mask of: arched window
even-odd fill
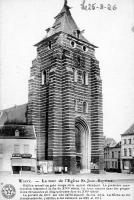
[[[84,101],[83,104],[83,111],[84,113],[88,113],[88,106],[87,102]]]
[[[86,71],[85,76],[85,85],[88,85],[88,73]]]
[[[87,73],[83,72],[83,82],[84,86],[86,82],[86,74]]]
[[[77,82],[78,78],[78,73],[77,69],[74,69],[74,82]]]
[[[46,71],[44,69],[42,72],[42,84],[43,86],[46,82],[46,77],[47,79],[46,75]]]
[[[74,101],[74,110],[77,111],[78,111],[78,103],[76,99]]]
[[[51,41],[49,41],[48,44],[48,49],[50,50],[52,47]]]
[[[78,54],[77,59],[78,65],[80,65],[81,59],[79,55]]]
[[[82,84],[87,85],[88,85],[88,73],[87,72],[83,72],[83,79]]]

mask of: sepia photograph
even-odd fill
[[[0,0],[0,199],[27,200],[87,199],[92,200],[132,200],[134,196],[134,90],[134,1],[132,0],[18,0]]]

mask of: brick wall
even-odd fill
[[[67,166],[71,171],[75,171],[76,165],[75,138],[75,119],[79,117],[83,118],[90,130],[91,140],[91,161],[98,164],[100,170],[103,169],[103,125],[102,102],[102,83],[100,77],[100,71],[98,62],[95,58],[94,53],[94,46],[84,42],[67,34],[61,32],[46,39],[37,45],[37,57],[31,68],[31,78],[29,81],[29,92],[28,115],[28,122],[34,124],[37,136],[37,142],[38,150],[37,152],[38,160],[43,160],[48,159],[54,161],[55,165],[60,166]],[[42,73],[44,69],[46,73],[46,81],[42,86]],[[83,83],[83,79],[84,73],[86,73],[88,77],[88,84]],[[86,102],[88,106],[87,112],[83,112],[83,103]],[[77,70],[77,82],[74,81],[74,70]],[[71,46],[71,41],[75,42],[75,48]],[[75,109],[75,99],[77,102],[77,112]],[[84,51],[82,46],[86,46],[88,50]],[[48,48],[51,41],[51,49]]]

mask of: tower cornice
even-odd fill
[[[55,34],[50,36],[43,39],[39,42],[33,45],[36,47],[42,43],[46,41],[46,42],[51,40],[51,39],[57,35],[60,35],[62,33],[69,36],[67,37],[71,39],[72,39],[77,42],[83,43],[90,47],[90,46],[94,48],[98,48],[98,46],[96,46],[93,44],[87,41],[83,41],[82,39],[79,39],[74,36],[73,36],[70,34],[68,34],[62,31],[56,33]]]

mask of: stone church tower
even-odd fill
[[[34,125],[37,136],[37,159],[39,165],[47,160],[51,160],[54,166],[66,168],[69,172],[74,173],[81,170],[101,172],[103,169],[103,143],[104,139],[103,134],[103,124],[102,101],[102,82],[100,76],[99,62],[96,59],[94,55],[96,46],[92,44],[86,39],[84,38],[83,33],[77,26],[70,13],[70,8],[65,1],[62,9],[59,14],[55,17],[55,21],[52,27],[46,30],[47,34],[45,38],[35,45],[37,48],[37,58],[33,61],[30,74],[29,87],[28,118],[28,123]]]

